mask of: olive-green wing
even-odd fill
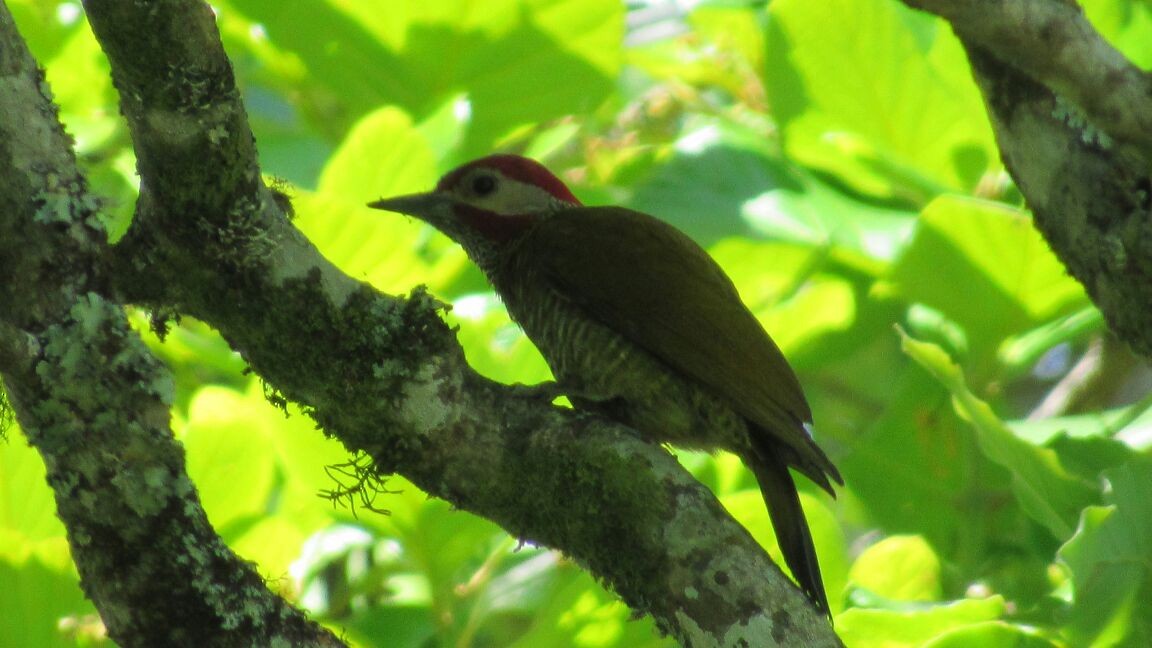
[[[529,236],[545,264],[545,274],[560,294],[587,310],[593,316],[682,373],[693,378],[718,395],[729,399],[735,410],[775,437],[788,462],[828,489],[828,476],[839,479],[836,469],[807,434],[803,424],[811,421],[811,413],[797,379],[782,353],[740,299],[730,279],[701,247],[674,227],[645,214],[621,208],[601,207],[566,210],[538,224]]]

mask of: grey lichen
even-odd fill
[[[124,467],[111,478],[111,483],[118,491],[123,502],[139,517],[148,517],[158,514],[168,505],[171,495],[168,471],[157,465],[146,465],[137,469],[133,467]]]
[[[1055,98],[1055,106],[1052,112],[1052,117],[1062,122],[1079,132],[1081,140],[1084,144],[1092,145],[1105,150],[1110,149],[1114,144],[1113,139],[1106,133],[1092,124],[1081,110],[1063,97],[1057,94]]]
[[[95,228],[101,227],[95,215],[101,207],[99,199],[88,191],[79,175],[66,178],[50,168],[32,169],[41,173],[39,177],[41,188],[33,197],[34,204],[37,205],[33,218],[34,222],[42,224],[69,224],[75,222],[81,222]]]
[[[215,237],[219,244],[215,251],[217,258],[226,267],[241,271],[258,271],[266,267],[273,254],[275,244],[264,221],[263,212],[265,206],[261,193],[259,198],[240,198],[228,212],[226,224],[216,230]]]
[[[171,402],[174,391],[170,378],[136,335],[130,335],[121,307],[90,291],[82,296],[72,305],[65,321],[49,326],[41,336],[43,353],[34,370],[44,384],[52,386],[50,392],[34,406],[39,426],[31,432],[44,451],[54,452],[58,443],[70,443],[77,417],[97,427],[111,429],[123,428],[132,424],[124,412],[120,399],[126,390],[137,391],[141,387],[165,406]],[[93,354],[93,349],[108,350],[109,355]]]
[[[444,388],[445,373],[439,370],[439,363],[434,360],[420,367],[412,377],[403,384],[401,403],[401,416],[407,420],[418,422],[420,429],[435,429],[446,425],[453,411],[440,396]]]

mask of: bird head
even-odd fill
[[[500,248],[528,231],[536,221],[562,210],[582,205],[561,180],[536,161],[516,155],[498,154],[485,157],[460,166],[442,177],[433,191],[384,199],[369,203],[368,207],[407,214],[429,223],[463,246],[470,257],[483,265],[483,261]]]

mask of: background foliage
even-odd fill
[[[212,4],[245,97],[267,174],[293,197],[297,226],[346,272],[394,294],[424,283],[448,302],[473,367],[500,381],[534,382],[548,371],[459,250],[420,223],[364,208],[374,198],[428,188],[442,171],[493,149],[525,152],[550,164],[587,204],[616,203],[661,215],[707,245],[793,362],[812,401],[820,440],[848,482],[836,502],[802,485],[840,635],[851,646],[1152,645],[1152,478],[1149,371],[1108,336],[1101,317],[1039,237],[1001,165],[961,48],[944,25],[890,0],[631,2],[615,0],[325,1],[224,0]],[[331,505],[316,494],[335,488],[348,456],[294,409],[286,415],[266,402],[261,384],[210,328],[186,318],[164,342],[148,338],[178,378],[175,424],[209,516],[231,546],[258,565],[273,587],[361,646],[639,646],[668,644],[563,555],[519,543],[492,524],[430,499],[399,477],[373,502],[389,515]],[[14,433],[0,454],[0,645],[101,645],[100,622],[81,594],[38,457]],[[76,2],[7,1],[43,66],[95,190],[106,198],[107,225],[114,238],[125,230],[136,195],[132,151],[102,56]],[[680,453],[680,458],[766,546],[775,551],[759,492],[736,458]],[[1095,0],[1082,3],[1099,29],[1140,65],[1152,65],[1152,11],[1147,3]]]

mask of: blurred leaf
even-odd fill
[[[1004,601],[999,597],[990,597],[985,599],[969,599],[912,610],[891,610],[852,608],[836,616],[835,620],[837,632],[846,645],[856,648],[891,648],[897,646],[914,646],[921,645],[950,631],[998,619],[1005,611]]]
[[[801,170],[790,167],[769,149],[763,133],[726,119],[694,119],[676,145],[676,151],[636,184],[626,206],[656,215],[690,234],[705,247],[733,234],[756,234],[775,240],[828,250],[839,260],[872,272],[878,271],[876,260],[891,260],[906,240],[915,221],[909,212],[866,204],[852,199]]]
[[[970,348],[992,349],[1006,337],[1026,330],[1048,319],[1087,303],[1082,287],[1070,278],[1026,216],[1015,210],[994,203],[955,196],[944,196],[935,200],[924,209],[910,244],[892,267],[888,278],[892,290],[904,300],[926,304],[960,325],[967,334]]]
[[[564,563],[555,570],[550,587],[543,593],[529,629],[509,646],[513,648],[534,648],[538,646],[584,648],[599,646],[618,646],[630,648],[669,647],[676,645],[670,638],[660,636],[649,617],[633,619],[628,609],[617,597],[605,591],[587,573],[570,563]]]
[[[1103,316],[1094,305],[1088,305],[1083,308],[1065,316],[1056,318],[1042,324],[1036,328],[1005,339],[997,351],[997,359],[1010,375],[1018,375],[1031,370],[1044,354],[1061,344],[1085,339],[1089,334],[1101,332],[1105,327]]]
[[[65,636],[62,626],[75,626],[85,618],[89,619],[88,623],[95,624],[95,610],[90,602],[85,599],[73,568],[67,562],[63,567],[46,565],[34,556],[27,561],[13,562],[0,552],[0,618],[0,627],[4,628],[0,643],[6,646],[46,648],[77,646],[77,640]],[[0,531],[0,544],[10,541]]]
[[[1061,540],[1071,537],[1074,522],[1082,509],[1096,501],[1098,494],[1089,482],[1070,474],[1062,467],[1054,451],[1033,446],[1015,436],[986,403],[969,391],[962,371],[939,346],[915,340],[902,333],[902,347],[905,353],[927,370],[951,393],[955,410],[973,426],[980,449],[990,459],[1011,472],[1013,492],[1024,511],[1049,530],[1056,539]]]
[[[942,594],[940,579],[941,566],[940,561],[928,543],[918,536],[889,536],[866,549],[856,560],[851,569],[849,577],[852,583],[878,595],[894,601],[938,601]]]
[[[18,533],[23,542],[35,542],[52,539],[63,539],[66,531],[55,513],[55,503],[52,490],[47,486],[44,462],[37,452],[28,445],[19,429],[13,428],[8,431],[8,441],[0,441],[0,531],[9,531]],[[9,551],[23,552],[23,546],[0,542],[0,556],[16,557],[21,554],[10,554]]]
[[[1058,648],[1058,644],[1041,636],[1033,629],[997,621],[990,621],[971,625],[947,632],[924,644],[924,648]]]
[[[229,540],[229,546],[244,559],[257,563],[259,571],[268,581],[268,587],[284,596],[293,597],[295,588],[290,579],[290,567],[299,558],[302,546],[312,531],[304,523],[307,519],[292,515],[266,515],[255,519],[250,526],[245,527],[243,533]],[[320,498],[315,498],[317,508],[326,505]]]
[[[95,614],[94,608],[83,596],[65,536],[65,530],[55,513],[56,508],[52,492],[47,485],[44,464],[37,452],[27,445],[19,429],[10,429],[8,441],[0,441],[0,584],[0,641],[0,645],[48,647],[77,645],[60,630],[61,618]]]
[[[696,2],[688,19],[696,32],[703,37],[713,41],[726,50],[732,51],[730,57],[755,69],[762,65],[764,53],[764,36],[761,17],[756,10],[758,2]]]
[[[465,155],[469,157],[488,150],[499,136],[520,124],[540,122],[595,107],[611,89],[610,80],[620,65],[622,6],[613,0],[498,0],[482,6],[460,0],[431,3],[407,0],[388,3],[386,12],[377,3],[364,0],[338,3],[285,3],[266,0],[232,0],[231,6],[260,27],[275,46],[296,56],[307,68],[310,83],[319,84],[327,97],[315,106],[337,120],[327,127],[340,130],[343,119],[354,119],[382,104],[400,104],[413,115],[425,116],[446,99],[463,92],[470,101],[473,120]],[[540,83],[544,78],[563,82]]]
[[[464,349],[469,365],[482,375],[504,383],[534,384],[554,379],[543,358],[518,326],[512,321],[494,293],[484,293],[465,297],[454,303],[449,319],[449,323],[459,323],[457,337]]]
[[[367,208],[367,203],[378,198],[431,190],[438,178],[433,155],[424,137],[405,114],[396,108],[386,107],[372,113],[356,124],[324,169],[316,193],[302,193],[293,198],[297,214],[295,224],[327,258],[353,277],[370,282],[379,289],[396,294],[405,292],[417,285],[426,284],[435,290],[449,283],[467,267],[467,259],[459,247],[447,243],[428,226],[407,216]]]
[[[778,0],[769,4],[768,55],[764,75],[770,102],[780,123],[788,155],[804,163],[827,171],[861,191],[883,197],[897,197],[921,204],[941,191],[972,188],[999,159],[977,90],[964,69],[964,59],[957,40],[942,23],[893,1],[835,0],[815,3],[798,0]]]
[[[828,247],[833,257],[854,268],[870,274],[879,274],[882,268],[895,258],[908,242],[916,221],[911,212],[868,204],[845,195],[808,173],[795,172],[800,188],[782,187],[763,193],[743,206],[744,217],[762,235],[787,241],[805,242],[815,246]]]
[[[6,0],[5,4],[11,12],[22,37],[27,43],[34,56],[41,61],[52,59],[69,39],[79,31],[87,30],[80,7],[73,3],[49,2],[42,0]],[[61,7],[67,3],[72,7]]]
[[[266,401],[260,384],[253,380],[245,392],[208,386],[198,391],[189,409],[189,420],[181,438],[187,449],[189,471],[212,523],[237,552],[260,565],[260,569],[274,580],[286,577],[289,565],[298,558],[305,539],[331,522],[334,512],[333,506],[318,493],[338,487],[324,468],[346,461],[348,453],[339,442],[325,438],[312,421],[296,411],[289,417]]]
[[[330,157],[320,177],[317,192],[326,195],[343,197],[354,203],[403,194],[430,190],[436,181],[436,167],[432,152],[425,137],[415,128],[407,114],[398,108],[388,106],[368,114],[354,125],[339,147]]]
[[[187,471],[197,488],[203,505],[213,526],[226,531],[227,525],[246,517],[264,514],[270,499],[274,475],[274,455],[268,451],[274,426],[267,415],[274,412],[267,403],[254,401],[233,390],[215,387],[205,387],[196,394],[190,407],[188,425],[179,436],[187,451]]]
[[[720,242],[709,251],[737,286],[743,300],[757,316],[776,342],[787,354],[796,347],[832,331],[842,331],[851,327],[855,316],[855,294],[848,282],[831,273],[820,272],[826,260],[825,251],[796,245],[754,241],[740,238],[730,238]]]
[[[1097,30],[1130,61],[1137,66],[1146,70],[1152,67],[1152,6],[1147,2],[1117,2],[1113,0],[1081,0],[1080,3],[1086,16]]]
[[[86,28],[76,30],[46,67],[45,74],[61,110],[60,118],[68,131],[75,139],[76,152],[80,157],[93,154],[117,132],[124,132],[124,126],[119,120],[108,118],[117,114],[116,97],[113,90],[108,63],[90,29]]]
[[[990,509],[981,502],[973,501],[971,480],[979,479],[982,491],[991,492],[1008,487],[1002,474],[983,472],[973,460],[972,442],[950,408],[947,393],[916,365],[910,365],[878,381],[877,374],[870,373],[859,378],[865,382],[882,382],[886,388],[882,411],[869,417],[868,426],[851,436],[852,450],[837,462],[854,495],[867,509],[871,518],[883,528],[921,534],[952,560],[972,560],[970,552],[980,553],[987,545],[989,535],[1004,533],[1003,517],[1014,512]]]
[[[1152,618],[1147,613],[1147,599],[1152,590],[1152,459],[1139,457],[1105,473],[1112,487],[1107,506],[1086,507],[1075,535],[1060,550],[1058,555],[1071,571],[1074,596],[1071,623],[1065,627],[1066,636],[1073,645],[1149,645],[1152,641]]]
[[[185,419],[192,399],[201,387],[211,384],[238,389],[245,389],[253,380],[243,374],[248,364],[229,345],[217,331],[205,323],[190,317],[182,317],[177,321],[167,321],[168,329],[163,342],[152,328],[149,313],[131,308],[128,312],[130,324],[146,343],[150,352],[165,362],[173,374],[176,387],[174,414]],[[171,428],[180,429],[175,421]]]
[[[631,208],[658,216],[686,232],[706,247],[726,236],[749,233],[748,225],[741,219],[742,206],[764,192],[781,185],[796,185],[785,169],[765,155],[755,134],[723,120],[697,119],[690,123],[671,156],[651,168],[646,177],[631,186],[632,194],[625,204]]]

